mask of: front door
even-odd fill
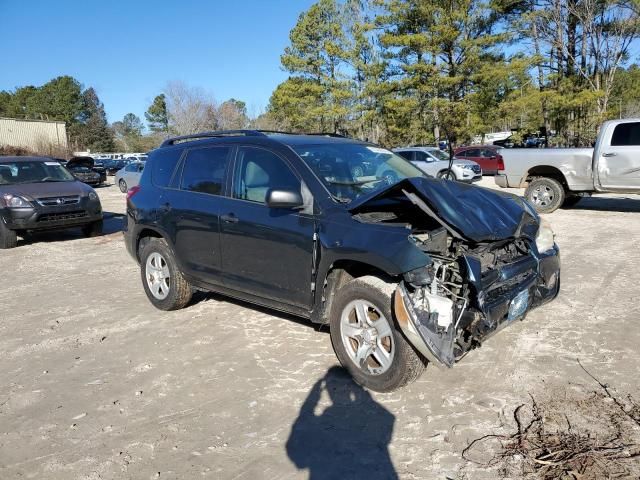
[[[232,183],[232,197],[225,200],[221,213],[222,266],[224,270],[225,284],[231,288],[255,295],[297,306],[309,307],[311,303],[311,280],[313,249],[314,219],[311,210],[269,208],[265,202],[268,189],[301,189],[301,181],[286,162],[272,151],[254,147],[240,147],[237,151]]]
[[[606,190],[636,191],[640,190],[640,122],[630,122],[608,127],[607,131],[602,132],[602,146],[598,149],[600,156],[597,160],[598,162],[597,169],[599,182],[602,188]]]
[[[188,273],[203,281],[216,284],[222,284],[219,216],[224,194],[226,172],[232,148],[223,146],[209,146],[189,149],[186,153],[180,174],[173,188],[164,189],[160,200],[159,223],[165,226],[174,244],[176,256],[182,267]]]

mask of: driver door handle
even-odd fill
[[[613,157],[617,155],[615,152],[606,152],[608,153],[603,153],[602,156],[605,157]]]
[[[230,214],[222,215],[220,216],[221,220],[226,223],[238,223],[239,219],[232,213],[228,213]]]

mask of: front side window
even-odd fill
[[[635,122],[631,123],[626,123],[617,125],[614,130],[611,142],[611,146],[640,146],[640,122]]]
[[[448,162],[450,157],[449,154],[441,150],[434,150],[436,149],[428,151],[430,152],[428,153],[433,156],[433,158],[439,161],[446,161]]]
[[[400,151],[395,153],[399,154],[398,155],[410,161],[413,159],[414,152],[412,151]]]
[[[223,195],[225,173],[227,167],[230,147],[211,147],[209,148],[203,148],[193,149],[188,152],[186,156],[183,169],[180,189],[196,192],[218,195]]]
[[[292,145],[292,147],[300,157],[315,173],[332,195],[341,202],[349,202],[363,195],[382,189],[403,179],[411,177],[426,177],[427,175],[404,158],[386,149],[370,145],[353,143],[324,143],[326,144]],[[361,163],[366,163],[368,168],[362,171],[362,176],[356,176],[351,166],[355,160]]]
[[[300,192],[301,182],[293,173],[283,160],[272,152],[258,148],[243,147],[239,149],[234,180],[233,194],[234,198],[265,204],[267,191],[271,189],[294,190]]]

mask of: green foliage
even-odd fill
[[[80,115],[80,121],[71,125],[71,133],[78,145],[95,152],[109,152],[114,151],[115,145],[113,132],[109,127],[106,118],[104,107],[93,88],[89,88],[82,93],[82,107]]]
[[[166,99],[165,94],[159,94],[154,98],[153,102],[149,107],[145,113],[145,117],[152,132],[168,132],[168,117]]]

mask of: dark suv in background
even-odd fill
[[[80,227],[85,235],[91,236],[99,235],[102,231],[103,215],[100,201],[94,189],[78,180],[56,159],[37,157],[0,157],[0,249],[12,248],[17,245],[17,236],[32,232]]]
[[[128,251],[140,263],[142,284],[151,303],[162,311],[186,307],[195,290],[213,291],[311,319],[313,323],[328,324],[336,356],[358,382],[376,391],[390,391],[418,378],[428,361],[449,367],[499,329],[525,316],[528,310],[554,298],[560,289],[559,254],[552,232],[526,201],[514,195],[446,180],[429,178],[406,160],[385,149],[353,139],[244,130],[206,133],[169,139],[150,155],[139,185],[128,191],[125,239]],[[353,171],[354,159],[371,167]]]

